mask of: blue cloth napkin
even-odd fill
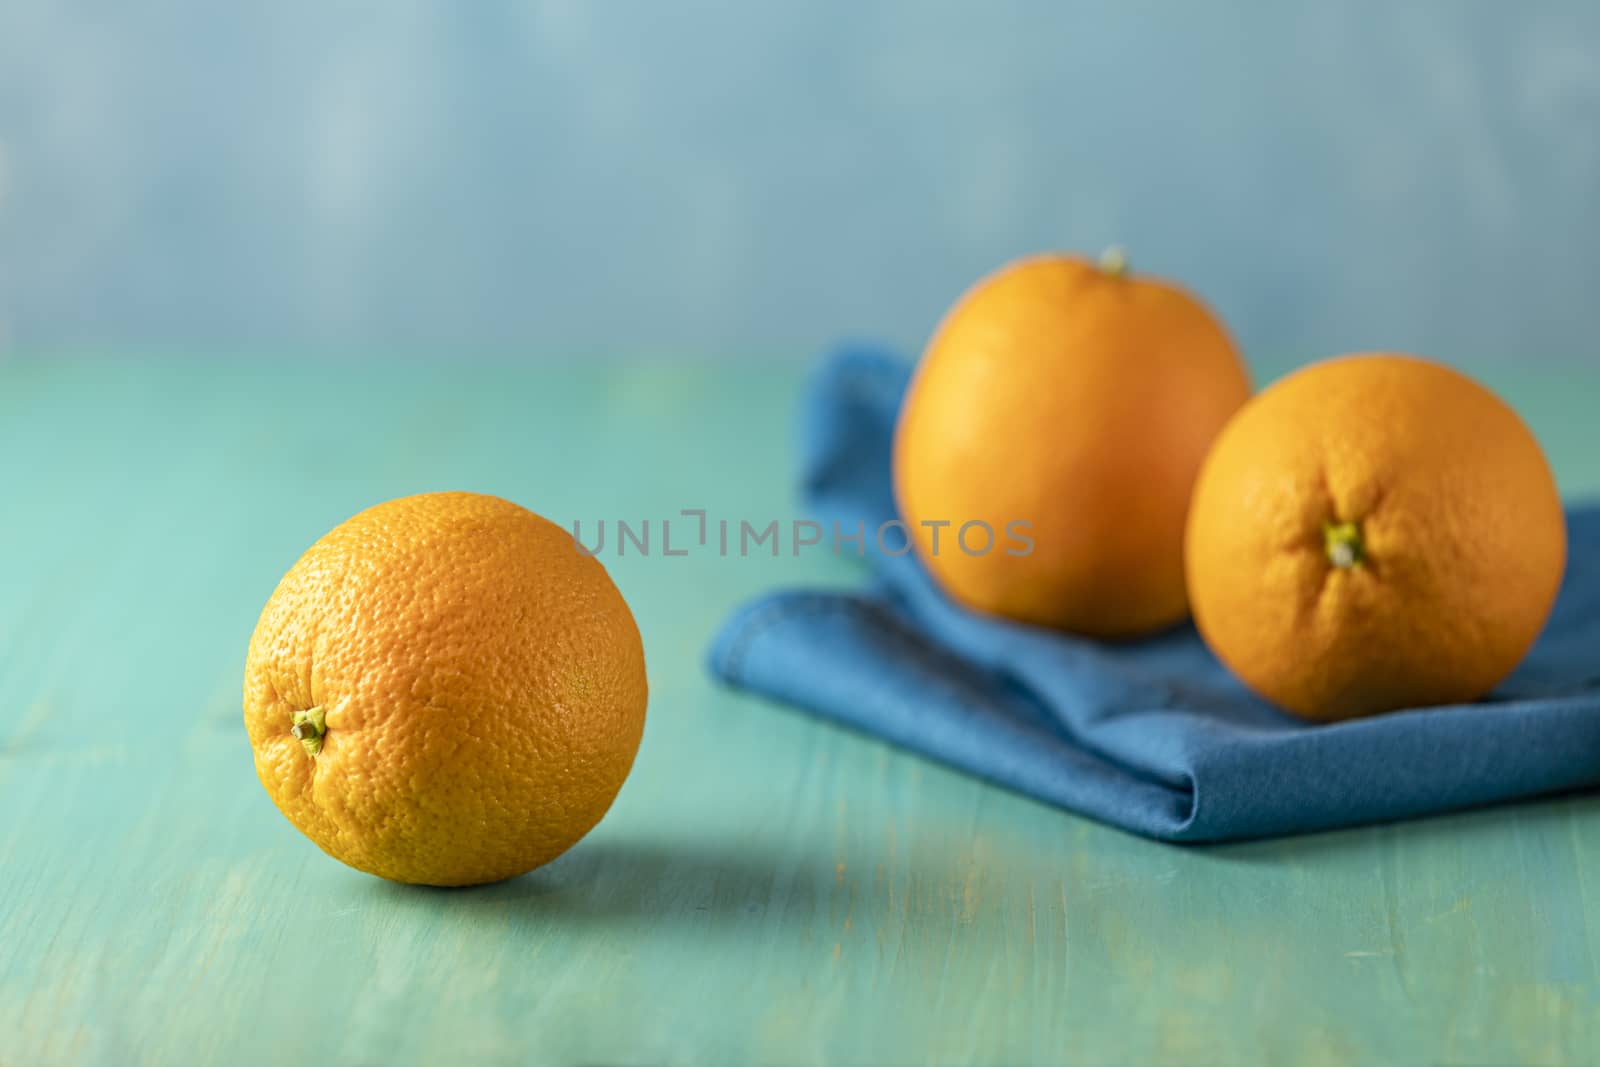
[[[1139,834],[1185,843],[1248,838],[1383,821],[1600,784],[1600,506],[1569,512],[1570,552],[1565,584],[1546,630],[1523,665],[1491,697],[1472,705],[1411,710],[1332,725],[1308,725],[1285,715],[1254,697],[1214,658],[1189,624],[1135,643],[1107,644],[973,613],[953,604],[934,586],[913,555],[891,556],[872,548],[872,531],[894,516],[890,477],[891,431],[910,368],[887,353],[857,348],[827,361],[811,385],[803,422],[803,496],[832,539],[834,521],[849,535],[864,522],[874,579],[861,591],[776,591],[736,611],[717,636],[710,654],[711,670],[726,682],[853,727],[1026,794]]]

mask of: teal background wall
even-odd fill
[[[1379,345],[1512,364],[1600,359],[1600,6],[1592,2],[1112,3],[642,3],[280,2],[253,4],[10,1],[0,7],[0,315],[6,351],[49,352],[95,347],[178,347],[202,352],[317,351],[801,358],[840,335],[875,335],[914,345],[964,284],[1009,256],[1041,247],[1127,243],[1138,266],[1186,280],[1218,305],[1252,354],[1290,360]]]

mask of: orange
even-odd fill
[[[1131,275],[1115,252],[1097,264],[1072,255],[1049,254],[1018,260],[976,283],[948,312],[926,348],[902,407],[893,445],[896,501],[922,562],[953,599],[978,610],[1100,637],[1127,637],[1176,623],[1187,615],[1181,551],[1185,517],[1195,475],[1214,436],[1250,393],[1247,372],[1221,323],[1193,295],[1170,283]]]
[[[1566,550],[1565,520],[1556,485],[1538,443],[1512,409],[1482,386],[1450,368],[1417,357],[1378,353],[1343,357],[1302,369],[1259,394],[1222,432],[1199,477],[1188,528],[1187,571],[1195,622],[1208,645],[1249,687],[1281,708],[1314,720],[1336,720],[1407,707],[1471,701],[1495,687],[1523,658],[1549,615],[1562,577]]]
[[[640,635],[627,605],[598,561],[579,552],[570,533],[513,503],[491,496],[449,491],[393,500],[357,514],[317,541],[284,576],[266,605],[250,643],[244,678],[244,715],[260,780],[281,812],[326,853],[356,868],[395,881],[446,886],[496,881],[526,872],[560,855],[593,827],[607,811],[630,769],[643,729],[648,689]]]

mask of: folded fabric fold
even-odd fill
[[[1060,807],[1151,837],[1194,842],[1265,836],[1381,821],[1600,784],[1600,507],[1569,511],[1569,571],[1551,621],[1525,663],[1491,696],[1477,704],[1412,710],[1332,725],[1310,725],[1283,715],[1250,694],[1215,660],[1188,624],[1138,642],[1108,644],[977,614],[953,604],[933,583],[894,533],[879,547],[873,533],[895,517],[890,476],[891,433],[910,368],[886,352],[863,348],[843,351],[824,364],[808,391],[802,429],[802,492],[812,514],[849,535],[864,526],[872,580],[859,592],[780,591],[738,609],[717,635],[710,654],[711,670],[727,683],[848,725]]]

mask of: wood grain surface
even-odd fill
[[[243,653],[257,614],[279,576],[318,535],[365,505],[414,491],[460,487],[504,494],[560,522],[659,518],[689,507],[751,521],[793,517],[790,432],[798,371],[611,365],[534,368],[265,360],[253,365],[104,358],[0,362],[0,1064],[452,1064],[1591,1063],[1600,1058],[1600,795],[1573,796],[1378,828],[1224,847],[1182,849],[1140,840],[973,781],[869,740],[715,687],[702,669],[707,637],[734,603],[776,584],[855,582],[858,567],[827,555],[605,559],[642,624],[652,680],[650,716],[638,765],[608,819],[574,851],[540,872],[492,887],[451,892],[385,884],[325,858],[277,813],[255,779],[239,708]],[[1568,494],[1600,492],[1600,370],[1488,375],[1539,430]]]

